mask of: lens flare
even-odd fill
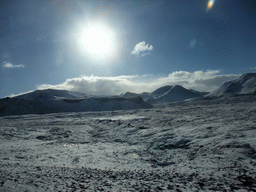
[[[212,10],[212,8],[214,4],[215,0],[209,0],[207,6],[207,10],[208,12],[211,8]]]

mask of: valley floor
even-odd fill
[[[187,102],[165,105],[160,105],[151,109],[144,109],[124,111],[69,113],[58,113],[42,115],[29,115],[0,117],[0,191],[246,191],[256,191],[256,100],[254,95],[249,97],[236,97],[229,99],[223,99]]]

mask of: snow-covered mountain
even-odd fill
[[[0,99],[0,116],[9,115],[34,114],[39,114],[63,112],[72,112],[95,111],[123,110],[143,108],[149,108],[153,104],[181,101],[194,98],[205,98],[234,95],[238,95],[251,94],[256,95],[256,73],[248,73],[235,80],[224,83],[221,87],[209,94],[205,95],[207,92],[200,92],[193,90],[189,90],[179,85],[161,87],[150,93],[146,92],[139,94],[128,92],[119,96],[105,97],[99,97],[88,95],[84,93],[75,92],[64,90],[53,90],[55,89],[38,90],[11,98],[7,97],[3,99]]]
[[[129,92],[127,92],[124,94],[119,95],[126,98],[130,98],[139,96],[140,95],[135,93]]]
[[[46,89],[44,90],[38,90],[28,93],[14,97],[14,98],[26,100],[53,100],[65,98],[66,99],[76,99],[81,98],[79,99],[86,98],[88,94],[76,92],[64,90]]]
[[[151,94],[151,97],[148,101],[148,103],[164,103],[171,102],[182,101],[188,99],[199,97],[203,97],[200,94],[196,93],[185,88],[179,85],[174,85],[176,86],[166,86],[159,89],[155,91]]]
[[[209,92],[200,92],[192,89],[188,89],[191,91],[202,96],[209,94]]]
[[[133,97],[138,96],[142,97],[145,101],[152,104],[155,103],[163,103],[172,102],[181,101],[192,98],[198,97],[202,97],[205,93],[206,92],[197,92],[199,91],[185,89],[185,88],[179,85],[176,85],[172,86],[164,86],[157,89],[151,93],[147,93],[145,92],[141,94],[139,94],[128,92],[122,95],[122,97],[126,97],[129,98]]]
[[[152,106],[144,101],[141,97],[126,98],[122,97],[95,97],[92,96],[88,97],[85,93],[72,92],[64,90],[58,90],[48,89],[46,90],[39,90],[15,97],[11,98],[0,99],[0,116],[9,115],[35,114],[41,114],[63,112],[72,112],[95,111],[102,111],[121,110],[125,110],[143,108],[148,108]]]
[[[124,94],[119,95],[122,97],[129,98],[138,97],[138,96],[145,100],[146,99],[150,98],[150,93],[144,92],[140,94],[129,92],[127,92]]]
[[[161,87],[157,89],[150,94],[151,98],[156,98],[165,94],[175,86],[164,86],[162,87]]]
[[[256,94],[256,73],[248,73],[241,76],[241,77],[235,80],[224,83],[221,87],[207,95],[206,96],[212,97],[216,97],[220,96],[236,94]]]

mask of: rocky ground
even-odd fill
[[[40,115],[6,116],[0,118],[0,191],[256,191],[256,101],[255,96],[238,97],[175,103],[167,105],[159,105],[152,109],[143,109],[123,111],[72,113],[59,113]]]

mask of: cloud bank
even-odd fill
[[[124,93],[128,91],[138,93],[147,92],[151,92],[158,88],[162,86],[169,85],[180,85],[188,89],[193,89],[199,91],[205,91],[210,92],[218,88],[225,82],[233,80],[239,77],[241,75],[231,74],[221,74],[219,70],[209,70],[205,72],[203,71],[188,72],[186,71],[177,71],[172,73],[167,76],[157,78],[153,75],[129,76],[104,77],[92,76],[84,76],[68,79],[60,84],[54,85],[46,84],[38,85],[36,89],[62,89],[72,91],[76,91],[85,93],[93,95],[118,95]]]
[[[132,52],[130,53],[138,56],[140,56],[141,51],[142,52],[141,56],[145,56],[150,54],[150,52],[148,52],[153,50],[153,46],[148,44],[147,45],[145,41],[143,41],[139,43],[135,45],[135,46]]]
[[[7,62],[3,64],[3,68],[23,68],[26,67],[22,64],[17,65],[13,65],[12,63]]]

